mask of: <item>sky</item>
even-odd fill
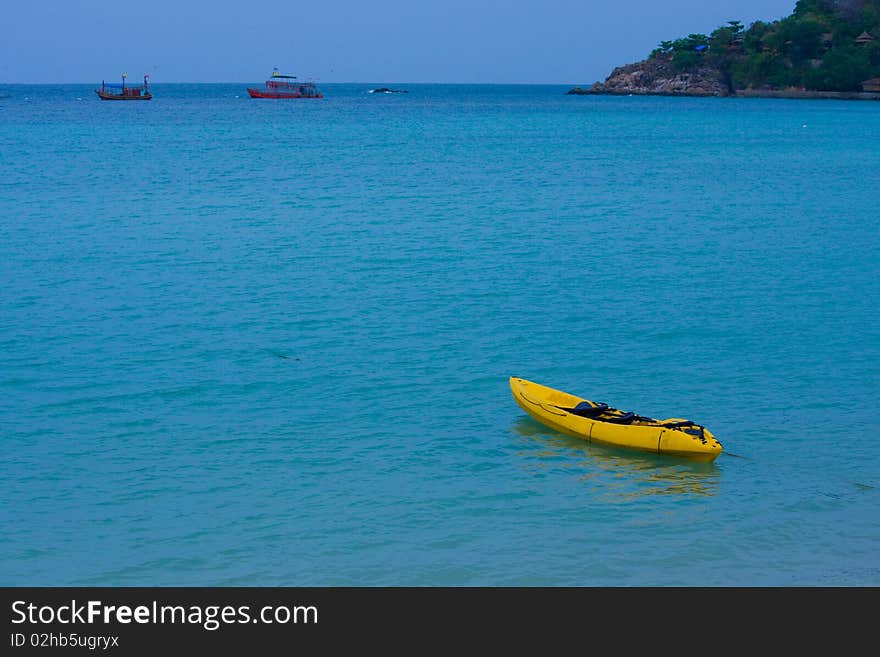
[[[747,26],[756,20],[771,21],[790,15],[797,0],[505,0],[75,0],[0,0],[0,83],[91,83],[120,76],[123,70],[136,79],[149,72],[152,82],[257,82],[266,79],[275,65],[289,74],[324,82],[350,82],[588,84],[605,79],[615,67],[644,59],[659,42],[695,33],[707,33],[730,20],[740,20]]]

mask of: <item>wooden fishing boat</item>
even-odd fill
[[[517,377],[510,377],[509,382],[515,401],[522,409],[539,422],[556,430],[591,442],[655,453],[675,456],[697,461],[708,462],[714,461],[722,451],[722,445],[708,429],[692,421],[681,418],[671,418],[660,420],[613,408],[604,403],[591,401]]]
[[[264,88],[246,88],[251,98],[277,99],[296,98],[323,98],[323,93],[319,91],[314,83],[297,81],[296,76],[286,75],[280,73],[277,67],[275,67],[270,78],[265,83]]]
[[[149,84],[148,82],[149,74],[144,75],[144,80],[143,85],[126,85],[127,73],[122,73],[122,83],[118,85],[109,83],[102,81],[101,88],[94,90],[101,100],[148,100],[152,99],[152,94],[149,90]]]

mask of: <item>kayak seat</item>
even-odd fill
[[[608,405],[600,402],[596,407],[585,401],[578,403],[574,408],[561,408],[564,410],[575,415],[591,418],[596,417],[600,415],[609,409]]]
[[[610,423],[619,424],[630,424],[636,420],[636,414],[632,412],[626,412],[621,416],[607,418],[603,420]]]

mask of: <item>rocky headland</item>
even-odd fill
[[[604,82],[597,82],[587,87],[577,86],[565,93],[572,95],[650,95],[673,96],[786,98],[864,100],[880,100],[880,92],[868,91],[841,91],[811,90],[793,87],[775,89],[771,87],[735,89],[726,75],[717,67],[706,65],[691,71],[676,71],[670,59],[663,60],[655,57],[644,61],[615,68]]]
[[[701,65],[690,71],[675,70],[671,58],[656,56],[644,61],[615,68],[604,82],[597,82],[590,86],[589,93],[596,94],[614,94],[623,95],[638,94],[708,96],[727,96],[733,94],[733,89],[718,68],[710,65]]]
[[[760,97],[880,99],[880,0],[798,0],[791,16],[771,22],[756,21],[747,28],[739,21],[729,21],[709,34],[692,34],[670,41],[663,41],[642,61],[615,68],[607,78],[588,87],[573,87],[568,94],[653,95],[723,97],[729,96]]]

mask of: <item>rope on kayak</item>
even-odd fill
[[[533,405],[541,407],[543,409],[556,415],[565,415],[565,413],[557,413],[556,410],[564,410],[557,407],[550,405],[545,405],[544,403],[532,400],[527,397],[524,393],[520,392],[520,396],[526,401]]]

